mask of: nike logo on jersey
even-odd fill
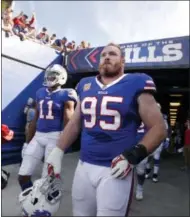
[[[106,91],[98,91],[98,94],[108,94],[108,92]]]

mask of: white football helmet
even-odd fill
[[[52,87],[56,85],[56,84],[63,85],[66,83],[68,75],[67,76],[67,71],[62,66],[58,64],[55,64],[47,68],[45,72],[44,81],[43,85],[48,87]]]
[[[63,193],[62,184],[61,179],[53,177],[47,176],[46,178],[42,178],[38,180],[35,181],[33,186],[20,193],[19,197],[19,201],[21,205],[22,213],[25,216],[52,216],[58,211]]]

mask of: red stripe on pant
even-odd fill
[[[134,168],[132,171],[132,179],[130,193],[128,203],[126,212],[125,217],[127,217],[129,213],[130,208],[132,201],[133,196],[134,182]]]

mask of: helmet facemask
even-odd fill
[[[56,85],[57,84],[59,84],[59,76],[60,76],[58,72],[47,71],[44,79],[44,85],[48,87],[52,87]]]
[[[51,177],[49,176],[43,184],[40,189],[41,193],[45,195],[45,198],[48,203],[53,204],[57,203],[60,199],[62,196],[63,192],[62,183],[60,179],[59,178]]]
[[[67,80],[67,74],[66,70],[60,65],[56,64],[54,65],[49,67],[45,72],[44,82],[43,85],[49,87],[54,87],[56,85],[60,86],[65,84]]]
[[[20,194],[19,199],[21,206],[22,211],[24,215],[31,216],[35,214],[44,214],[39,216],[43,216],[51,216],[56,213],[59,208],[60,203],[63,195],[63,190],[62,183],[61,179],[57,178],[54,176],[51,177],[49,176],[40,179],[35,181],[33,187],[30,188],[25,190],[25,191]]]

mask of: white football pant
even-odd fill
[[[136,169],[137,175],[141,175],[145,174],[146,166],[148,159],[148,157],[147,157],[139,163],[136,167]]]
[[[159,160],[160,159],[161,151],[162,153],[164,143],[161,143],[159,146],[150,156],[153,156],[155,160]]]
[[[38,165],[40,165],[42,159],[44,156],[44,161],[45,162],[49,154],[56,145],[60,135],[60,132],[54,132],[46,133],[36,132],[33,138],[27,146],[24,152],[24,156],[22,162],[19,172],[19,175],[25,176],[29,176],[32,175]],[[47,176],[47,165],[44,163],[43,171],[42,173],[42,177]]]
[[[136,166],[136,171],[138,175],[143,175],[145,172],[146,168],[150,168],[150,163],[148,161],[149,158],[152,157],[156,160],[159,160],[160,158],[161,153],[163,148],[164,143],[160,143],[162,144],[152,153],[142,161]]]
[[[72,191],[73,215],[76,216],[124,216],[128,214],[133,188],[133,170],[124,180],[116,179],[111,176],[111,168],[107,167],[90,164],[79,160],[75,173],[73,182]]]

